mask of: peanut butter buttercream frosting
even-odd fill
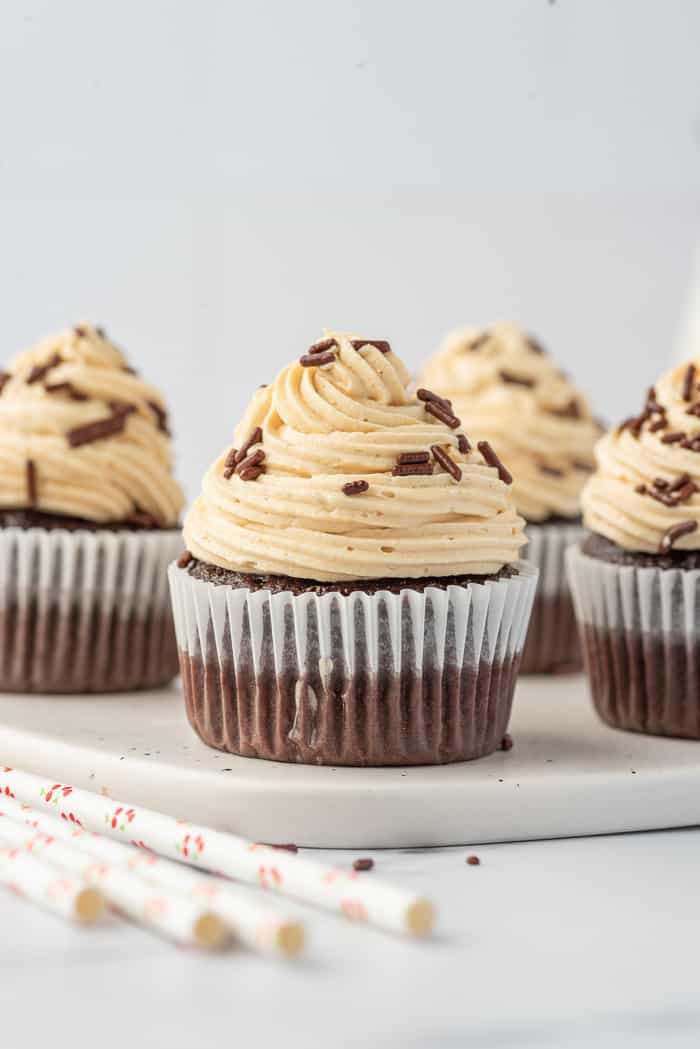
[[[176,525],[185,499],[172,474],[172,455],[166,408],[161,394],[133,371],[121,350],[111,343],[102,329],[83,324],[52,337],[16,357],[0,375],[0,508],[27,509],[75,517],[97,523],[141,524],[168,527]]]
[[[582,498],[585,523],[594,531],[627,550],[645,553],[668,553],[671,549],[700,550],[700,371],[699,359],[674,368],[649,389],[642,411],[602,438],[596,448],[597,469],[586,485]]]
[[[509,473],[491,444],[471,440],[446,400],[426,389],[411,394],[407,370],[386,342],[339,332],[331,332],[280,373],[275,382],[257,391],[234,435],[234,448],[225,450],[206,473],[201,494],[186,516],[184,531],[187,548],[198,560],[245,573],[277,574],[320,581],[492,574],[516,560],[524,542],[523,523],[513,505]]]
[[[485,329],[465,328],[451,333],[438,353],[427,364],[420,380],[453,403],[454,410],[470,428],[493,442],[514,477],[514,496],[517,509],[530,522],[541,522],[553,517],[576,518],[580,513],[580,493],[593,465],[593,449],[601,429],[593,418],[587,399],[555,365],[539,343],[512,324],[502,322]]]

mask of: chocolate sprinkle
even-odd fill
[[[0,371],[0,394],[4,389],[5,385],[9,382],[12,377],[11,373],[4,371]]]
[[[306,354],[301,357],[299,363],[304,367],[314,367],[321,366],[332,363],[336,360],[336,356],[334,352],[330,351],[326,351],[318,354]]]
[[[179,557],[177,561],[177,566],[182,569],[186,568],[194,558],[192,553],[189,550],[185,549]]]
[[[70,447],[77,447],[116,435],[124,430],[126,422],[126,416],[123,412],[70,430],[66,436]]]
[[[679,431],[665,434],[661,437],[661,442],[665,444],[670,444],[677,443],[683,440],[686,436],[685,432]]]
[[[561,469],[544,464],[541,463],[537,465],[541,473],[554,477],[561,477],[565,476],[565,472]]]
[[[461,420],[452,414],[451,410],[444,407],[441,403],[432,400],[425,403],[425,411],[433,416],[445,424],[451,429],[455,429],[461,426]]]
[[[28,503],[30,507],[36,507],[37,503],[37,474],[35,461],[29,458],[26,462],[26,478]]]
[[[233,456],[232,463],[237,464],[243,461],[247,455],[251,447],[258,443],[262,442],[262,430],[258,425],[252,432],[239,451],[232,450],[226,461],[226,465],[229,466],[229,459]]]
[[[352,496],[360,494],[368,490],[370,486],[366,480],[357,480],[357,481],[345,483],[342,487],[342,492],[347,496]]]
[[[466,858],[466,864],[472,866],[476,866],[480,865],[480,858],[476,855],[471,855]]]
[[[649,427],[650,432],[654,433],[667,428],[669,424],[665,417],[663,416],[651,423]]]
[[[546,355],[546,350],[540,341],[532,335],[527,335],[526,341],[531,350],[539,355]]]
[[[687,409],[686,414],[691,416],[698,417],[700,416],[700,401]]]
[[[559,407],[553,407],[549,409],[550,413],[563,418],[578,419],[581,417],[581,410],[577,399],[574,396],[566,405]]]
[[[28,375],[26,380],[27,384],[32,384],[37,382],[43,378],[49,371],[61,364],[62,359],[59,353],[55,353],[48,361],[43,364],[33,366]]]
[[[457,439],[458,449],[461,454],[467,455],[471,449],[471,445],[468,439],[464,434],[461,433],[457,435]]]
[[[430,454],[426,451],[418,451],[414,452],[400,453],[396,460],[398,465],[404,465],[410,463],[425,463],[430,461]]]
[[[457,481],[460,481],[462,477],[462,472],[458,465],[452,459],[447,452],[438,445],[431,445],[431,451],[435,459],[439,465]]]
[[[353,870],[357,872],[364,872],[372,870],[374,867],[374,860],[371,858],[358,858],[353,863]]]
[[[634,491],[638,494],[642,495],[646,494],[647,490],[646,485],[641,483],[636,485]]]
[[[165,436],[170,436],[170,433],[168,425],[168,413],[156,402],[149,399],[146,403],[155,415],[158,428]]]
[[[425,476],[433,474],[433,465],[429,461],[428,463],[404,464],[396,464],[391,471],[393,476]]]
[[[696,369],[695,365],[691,363],[687,368],[684,375],[682,385],[682,398],[687,402],[691,401],[693,395],[696,377]]]
[[[508,485],[512,484],[513,479],[511,474],[504,465],[497,454],[488,441],[483,440],[477,443],[477,447],[488,465],[497,469],[501,481]]]
[[[659,545],[659,553],[664,554],[668,553],[678,539],[697,530],[699,523],[695,520],[687,520],[678,523],[670,527],[664,534]]]
[[[374,347],[382,353],[387,354],[391,352],[391,347],[389,342],[385,340],[356,339],[350,341],[354,349],[358,350],[367,345]]]
[[[693,437],[686,437],[680,442],[680,447],[695,452],[700,452],[700,434]]]
[[[239,474],[242,481],[255,481],[264,471],[264,467],[260,466],[254,466],[246,469]]]
[[[336,338],[326,338],[316,342],[307,350],[307,355],[314,355],[322,353],[331,349],[337,345]]]
[[[417,399],[423,402],[433,402],[442,406],[446,409],[451,412],[452,408],[452,402],[449,400],[425,388],[419,388],[416,392]]]
[[[64,381],[51,384],[45,384],[44,388],[46,392],[50,394],[63,393],[67,394],[71,400],[78,401],[85,401],[89,400],[89,396],[85,393],[79,390],[69,381]]]
[[[502,381],[508,384],[518,385],[529,388],[533,388],[536,384],[536,379],[524,376],[520,376],[510,371],[504,369],[499,372],[499,376]]]
[[[83,338],[87,336],[87,331],[84,327],[80,326],[76,326],[73,328],[74,334],[78,337]]]
[[[571,464],[574,469],[590,473],[593,469],[593,466],[589,463],[585,462],[581,460],[572,460]]]
[[[484,344],[489,341],[491,336],[489,331],[486,331],[476,336],[468,345],[468,348],[470,352],[477,350]]]
[[[250,469],[261,466],[265,458],[265,452],[261,449],[257,449],[236,465],[235,470],[236,473],[241,476]]]

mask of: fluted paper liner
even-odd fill
[[[573,606],[565,569],[565,554],[568,547],[580,541],[586,533],[580,524],[533,524],[526,527],[528,545],[523,556],[538,568],[539,580],[521,663],[521,673],[560,673],[580,670],[582,665],[581,653]]]
[[[500,744],[509,718],[513,692],[537,578],[536,569],[520,561],[517,576],[476,584],[370,594],[274,594],[205,582],[172,564],[169,572],[188,718],[198,734],[209,745],[243,755],[308,763],[358,765],[430,764],[469,759],[491,752]]]
[[[700,570],[665,569],[617,564],[587,556],[578,545],[566,552],[567,567],[593,701],[600,716],[609,724],[633,731],[700,739]]]
[[[179,531],[141,532],[126,530],[80,531],[8,528],[0,530],[0,690],[35,692],[88,692],[125,690],[168,683],[177,673],[178,665],[171,610],[168,602],[167,566],[183,547]]]

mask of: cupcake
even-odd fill
[[[497,749],[506,731],[537,572],[517,558],[525,533],[512,501],[511,478],[490,443],[473,443],[445,401],[433,393],[411,394],[406,370],[387,342],[332,332],[283,370],[274,383],[257,390],[234,436],[234,447],[225,449],[205,475],[201,494],[184,519],[187,555],[169,569],[188,720],[208,745],[242,755],[289,762],[359,766],[436,764],[475,758]]]
[[[521,673],[559,673],[581,669],[581,658],[573,609],[566,579],[563,553],[568,545],[581,539],[580,493],[593,465],[593,447],[601,432],[584,397],[552,362],[539,343],[511,324],[499,323],[486,330],[464,329],[450,334],[441,350],[427,364],[420,381],[446,397],[471,429],[493,442],[514,477],[513,491],[517,510],[527,521],[527,558],[539,568],[539,584],[521,666]]]
[[[178,661],[167,591],[167,565],[182,547],[177,525],[184,497],[171,472],[171,451],[166,410],[160,393],[141,379],[101,329],[83,325],[49,339],[16,357],[0,375],[0,690],[24,692],[86,692],[113,691],[166,684],[177,674]]]
[[[700,739],[700,387],[697,380],[700,361],[676,367],[649,390],[642,412],[602,438],[596,449],[597,468],[583,491],[584,521],[593,534],[567,552],[568,568],[582,641],[585,665],[595,706],[602,719],[615,727],[646,733]]]

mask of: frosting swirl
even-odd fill
[[[538,522],[553,516],[576,517],[580,511],[580,492],[593,465],[593,449],[600,432],[585,398],[563,373],[555,367],[540,345],[511,323],[498,323],[486,330],[464,328],[449,334],[441,350],[427,363],[420,381],[453,401],[454,410],[466,420],[471,429],[493,441],[514,476],[514,497],[518,511],[529,521]]]
[[[649,390],[642,412],[602,438],[596,448],[597,469],[586,484],[582,499],[585,522],[591,529],[631,552],[666,553],[671,549],[700,550],[700,388],[698,383],[700,359],[676,367],[667,373]]]
[[[130,369],[122,352],[109,341],[102,330],[84,324],[50,338],[16,357],[0,377],[0,507],[31,509],[77,517],[99,523],[128,522],[175,526],[185,499],[171,472],[172,458],[166,411],[161,394]]]
[[[257,391],[234,435],[235,445],[246,457],[235,466],[233,453],[222,453],[205,474],[202,491],[185,518],[184,536],[189,551],[200,560],[243,573],[278,574],[317,581],[489,574],[515,560],[524,541],[523,521],[516,515],[510,489],[476,449],[467,452],[461,429],[437,420],[408,388],[409,378],[403,363],[385,344],[334,331],[302,358],[285,368],[273,384]],[[449,472],[432,458],[441,453],[448,456]],[[408,455],[424,461],[401,465],[398,457]]]

